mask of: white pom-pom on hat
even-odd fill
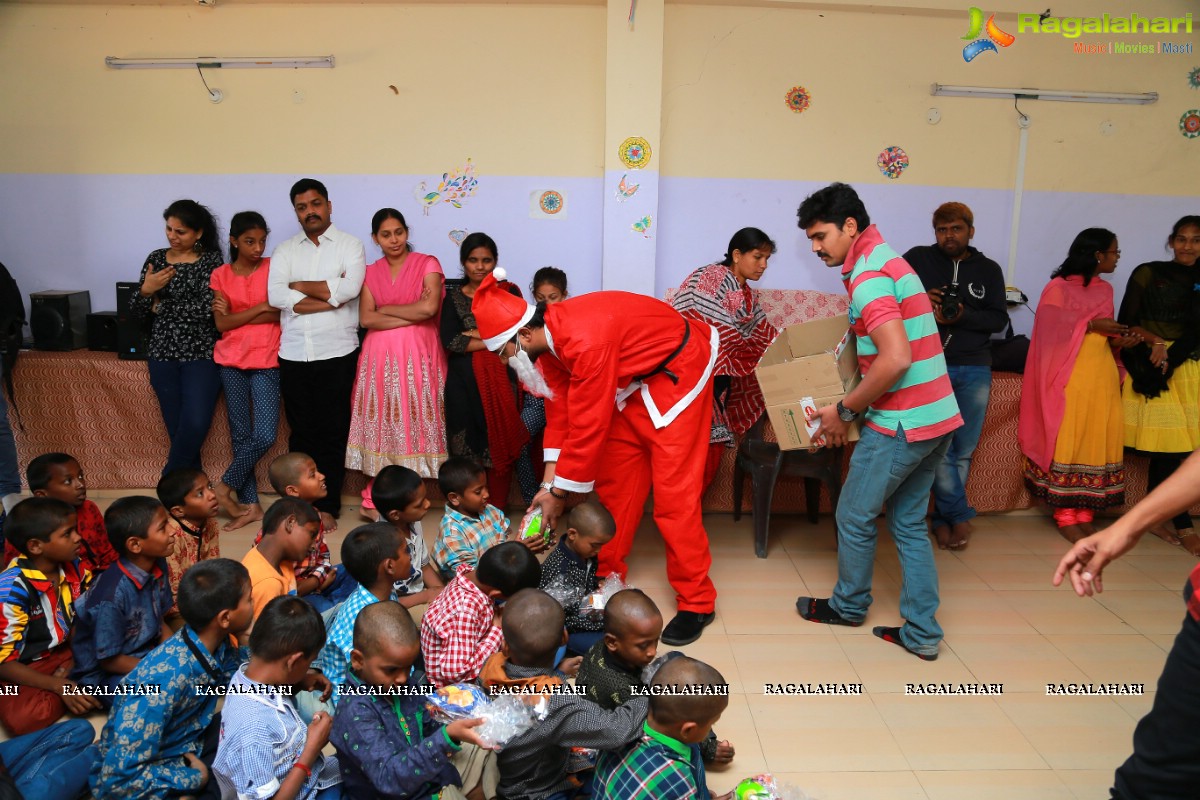
[[[497,281],[502,281],[506,280],[507,274],[505,269],[501,267],[498,267],[493,270],[493,275]]]

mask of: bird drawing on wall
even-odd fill
[[[440,195],[440,191],[427,192],[427,185],[425,181],[421,181],[417,185],[413,192],[414,196],[423,206],[423,214],[427,216],[431,207],[438,202]]]
[[[479,182],[475,176],[472,160],[468,158],[464,168],[443,174],[436,190],[429,191],[426,181],[419,182],[414,190],[414,197],[423,205],[423,214],[428,216],[430,208],[441,202],[449,203],[456,208],[461,208],[464,201],[475,193]]]

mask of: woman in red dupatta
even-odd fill
[[[1072,542],[1092,533],[1093,512],[1124,503],[1123,418],[1120,389],[1121,376],[1116,348],[1135,346],[1141,339],[1115,320],[1112,286],[1099,276],[1114,272],[1120,256],[1116,235],[1109,231],[1092,227],[1077,235],[1064,262],[1053,273],[1039,300],[1022,390],[1018,439],[1025,461],[1024,477],[1032,494],[1051,505],[1060,534]]]
[[[487,468],[490,502],[502,510],[507,506],[514,465],[531,436],[520,418],[520,394],[505,364],[486,349],[479,335],[471,305],[475,292],[484,278],[495,269],[499,257],[495,241],[485,233],[472,233],[463,240],[459,251],[466,284],[447,286],[441,318],[441,340],[448,353],[448,360],[444,407],[449,455],[471,458]],[[513,295],[522,296],[518,286],[506,282],[505,286]]]
[[[706,488],[715,476],[723,450],[733,446],[734,435],[742,436],[764,412],[765,404],[754,371],[759,360],[778,332],[767,319],[754,291],[746,284],[760,279],[777,247],[767,234],[756,228],[743,228],[732,237],[723,261],[698,268],[684,280],[670,304],[685,316],[703,321],[719,332],[720,342],[714,373],[714,411],[704,481]]]

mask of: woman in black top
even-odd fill
[[[140,275],[140,290],[130,302],[130,313],[136,318],[153,318],[148,350],[150,382],[157,396],[171,445],[163,475],[177,468],[201,469],[200,452],[209,429],[220,386],[219,370],[213,359],[213,348],[218,336],[212,312],[211,273],[224,263],[213,216],[205,206],[187,199],[174,202],[163,213],[169,247],[150,253]]]
[[[1197,262],[1200,251],[1200,216],[1192,215],[1177,220],[1167,241],[1174,259],[1142,264],[1131,274],[1117,320],[1142,337],[1142,343],[1120,353],[1129,376],[1124,384],[1125,446],[1149,457],[1148,492],[1155,490],[1200,444],[1200,272]],[[1200,555],[1200,542],[1187,510],[1175,517],[1172,524],[1164,523],[1152,532],[1170,542],[1183,545],[1191,554]]]

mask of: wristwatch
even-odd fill
[[[539,484],[539,490],[549,491],[552,487],[552,483],[548,482],[543,482]]]
[[[839,400],[836,405],[836,409],[839,417],[843,422],[851,422],[857,419],[860,413],[851,410],[845,406],[843,402]]]

